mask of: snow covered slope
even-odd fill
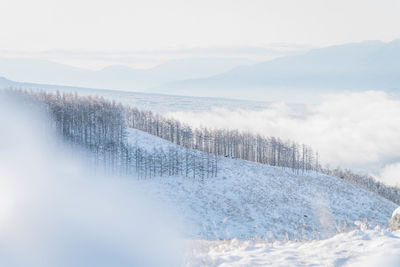
[[[373,193],[347,183],[339,179],[314,172],[295,174],[290,170],[237,159],[233,159],[221,157],[219,161],[219,172],[218,177],[205,179],[205,181],[182,177],[161,177],[138,181],[139,187],[147,193],[155,196],[168,206],[181,214],[181,218],[184,224],[191,226],[186,232],[186,237],[212,240],[237,238],[242,239],[258,237],[263,238],[285,239],[287,238],[300,240],[330,237],[339,231],[348,230],[354,227],[354,221],[368,220],[371,224],[386,225],[396,205],[389,201]],[[161,147],[165,148],[175,145],[162,139],[134,129],[129,129],[128,136],[130,142],[137,143],[150,151],[155,147]]]

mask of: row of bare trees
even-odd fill
[[[67,144],[80,145],[88,149],[94,156],[93,160],[97,166],[101,166],[113,173],[131,174],[136,173],[139,178],[147,178],[157,176],[164,176],[181,175],[198,179],[216,176],[218,172],[217,165],[217,156],[210,153],[202,153],[198,151],[181,147],[171,147],[165,151],[161,148],[148,149],[141,146],[138,139],[135,145],[127,141],[127,129],[126,108],[120,104],[97,97],[88,96],[84,97],[68,93],[57,93],[18,91],[10,91],[10,93],[17,94],[29,103],[34,103],[43,107],[52,118],[53,126]]]
[[[400,188],[386,185],[378,181],[369,175],[365,174],[358,174],[348,169],[343,169],[338,167],[334,169],[325,168],[321,169],[321,172],[331,176],[336,177],[345,181],[373,192],[399,205],[400,205]]]
[[[247,160],[270,165],[290,168],[297,172],[302,171],[317,170],[320,168],[318,160],[318,153],[314,153],[310,147],[305,145],[300,145],[294,142],[287,141],[283,141],[279,138],[271,137],[266,137],[249,133],[243,133],[236,130],[211,130],[206,128],[194,129],[174,119],[168,119],[160,115],[152,113],[151,111],[142,111],[135,108],[126,108],[129,127],[135,128],[149,133],[170,141],[176,144],[190,149],[194,149],[212,154],[219,155]]]
[[[320,169],[317,155],[310,147],[272,137],[266,137],[249,133],[244,133],[237,130],[210,130],[206,128],[194,129],[176,120],[166,118],[148,111],[142,111],[135,108],[123,106],[100,97],[80,96],[76,94],[20,91],[13,91],[25,97],[44,105],[53,118],[57,129],[65,141],[76,144],[80,144],[95,152],[96,157],[101,158],[104,165],[113,169],[117,167],[132,172],[132,165],[141,177],[145,177],[157,175],[171,175],[182,174],[193,177],[205,177],[216,176],[218,172],[218,156],[222,156],[242,159],[270,165],[290,168],[295,172],[302,172]],[[149,151],[137,145],[130,144],[126,139],[127,127],[134,128],[168,140],[177,145],[176,152],[164,151],[160,148]]]

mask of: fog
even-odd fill
[[[323,163],[328,164],[332,167],[340,166],[363,172],[367,172],[375,175],[382,181],[391,185],[399,184],[400,166],[400,144],[399,140],[400,126],[400,100],[390,97],[387,93],[376,91],[334,94],[324,96],[322,102],[316,105],[310,105],[304,113],[300,114],[285,103],[275,103],[269,108],[261,111],[216,109],[205,112],[169,112],[168,116],[178,119],[196,127],[205,126],[207,127],[237,129],[265,135],[278,137],[304,143],[310,145],[319,152]]]
[[[181,261],[182,246],[180,236],[177,231],[178,227],[171,218],[158,203],[142,195],[136,190],[134,181],[120,177],[108,177],[85,170],[85,159],[76,157],[74,152],[69,151],[57,142],[44,115],[8,100],[0,99],[0,119],[2,127],[0,133],[0,266],[62,267],[67,266],[177,266]]]

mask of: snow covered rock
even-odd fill
[[[389,222],[391,230],[393,231],[400,230],[400,207],[393,212],[393,213],[391,218]]]

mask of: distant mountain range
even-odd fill
[[[312,50],[302,55],[287,56],[268,61],[247,66],[240,66],[224,73],[205,78],[193,79],[173,82],[152,90],[158,92],[196,95],[200,93],[204,95],[245,97],[252,96],[260,97],[279,92],[285,94],[304,92],[332,92],[343,90],[367,90],[371,89],[386,90],[400,90],[400,39],[387,43],[376,41],[370,41],[334,46]]]
[[[284,100],[298,102],[318,94],[342,91],[384,90],[394,92],[400,92],[400,39],[387,43],[376,41],[370,41],[333,46],[324,48],[314,49],[303,54],[286,56],[259,63],[247,59],[227,58],[197,58],[173,60],[149,69],[134,69],[123,66],[110,66],[98,71],[78,68],[47,61],[42,61],[30,59],[12,59],[6,58],[0,59],[0,75],[12,80],[35,83],[64,85],[74,87],[84,87],[104,89],[111,89],[194,96],[222,97],[264,100]]]
[[[239,65],[245,65],[254,64],[255,61],[237,58],[193,58],[173,60],[164,63],[149,69],[134,69],[124,66],[110,66],[98,71],[74,67],[44,60],[13,58],[0,58],[0,76],[16,81],[35,83],[64,85],[68,86],[98,88],[103,89],[140,90],[161,85],[172,81],[188,79],[205,77],[225,72]]]

